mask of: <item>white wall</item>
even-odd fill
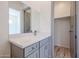
[[[54,18],[57,18],[70,16],[70,12],[71,2],[67,1],[62,2],[64,1],[56,1],[54,4]]]
[[[40,32],[46,32],[51,33],[51,2],[49,1],[45,1],[47,2],[41,2],[40,5],[41,5],[40,8]]]
[[[70,29],[70,25],[69,21],[70,23],[70,18],[61,18],[59,19],[55,19],[55,28],[54,26],[55,30],[55,34],[54,32],[55,36],[55,46],[59,46],[63,47],[70,48],[70,31],[69,33]]]
[[[8,40],[8,2],[4,2],[0,1],[0,57],[10,57],[10,48]]]

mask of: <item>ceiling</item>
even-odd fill
[[[40,3],[42,2],[39,1],[20,1],[23,3],[27,6],[31,7],[31,9],[36,9],[34,10],[40,11],[40,7],[41,7]]]

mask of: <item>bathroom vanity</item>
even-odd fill
[[[27,2],[28,3],[22,2],[17,1],[17,2],[10,1],[9,4],[9,40],[11,47],[11,57],[14,58],[48,58],[53,56],[51,52],[52,48],[51,45],[54,46],[50,43],[52,42],[51,39],[52,41],[51,36],[51,10],[50,5],[51,7],[51,2],[38,2],[40,3],[36,2],[37,3],[33,2],[30,3],[32,3],[31,5]],[[40,9],[39,7],[40,5]],[[43,33],[40,33],[41,32]]]
[[[22,38],[18,39],[17,38],[13,39],[15,38],[10,39],[11,47],[11,57],[14,58],[51,58],[52,57],[52,53],[51,49],[52,51],[51,43],[52,41],[51,36],[50,36],[46,34],[39,34],[36,36],[31,35],[33,34],[30,34],[26,35],[26,38],[23,37],[23,40]],[[28,38],[27,39],[27,37],[28,37]]]

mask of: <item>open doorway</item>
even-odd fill
[[[58,1],[54,2],[54,57],[60,58],[64,58],[75,57],[76,53],[75,55],[76,51],[75,48],[76,50],[75,43],[75,33],[76,35],[75,30],[75,26],[76,28],[75,23],[75,2],[71,1],[73,2],[69,1]]]

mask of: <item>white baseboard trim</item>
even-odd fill
[[[55,46],[65,47],[66,48],[71,48],[66,45],[55,44]]]

